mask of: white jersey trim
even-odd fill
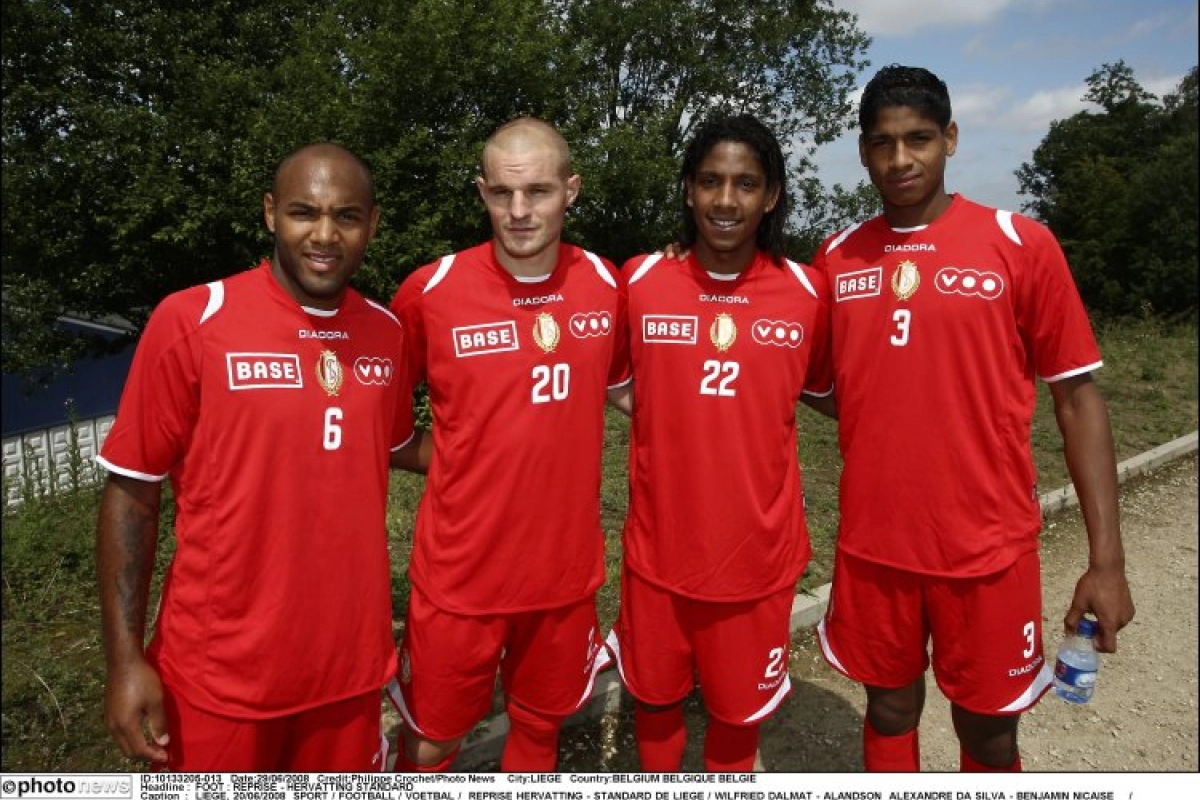
[[[406,439],[401,443],[390,448],[390,452],[395,452],[401,449],[407,445],[412,442],[416,434],[416,430],[415,428]]]
[[[629,279],[629,284],[631,285],[641,278],[655,265],[661,261],[664,257],[662,253],[655,253],[647,258],[639,267]]]
[[[802,390],[802,395],[807,395],[812,397],[823,398],[833,395],[835,391],[835,387],[831,386],[827,391],[821,392],[806,390]]]
[[[1012,702],[997,710],[1001,713],[1010,713],[1023,711],[1031,706],[1045,691],[1053,681],[1053,671],[1047,661],[1043,660],[1042,666],[1027,689]]]
[[[1050,376],[1040,378],[1047,383],[1052,383],[1056,382],[1085,373],[1091,372],[1103,366],[1103,361],[1099,361],[1092,364]]]
[[[127,477],[147,482],[160,483],[167,478],[168,474],[157,475],[133,470],[118,466],[109,461],[103,456],[97,455],[94,460],[109,471]]]
[[[314,316],[325,318],[331,318],[336,317],[338,313],[338,309],[321,309],[302,305],[301,307],[305,313]]]
[[[603,281],[616,290],[618,287],[616,281],[610,273],[604,266],[600,258],[590,251],[584,250],[583,253],[592,264],[596,271]]]
[[[630,377],[623,381],[607,386],[609,390],[615,389],[630,385],[633,381],[632,374]]]
[[[849,226],[833,239],[825,250],[826,255],[835,249],[860,227],[862,226],[863,222],[856,222]]]
[[[1005,235],[1011,240],[1018,245],[1023,244],[1015,228],[1013,221],[1014,212],[1003,210],[996,210],[996,219],[997,223]]]
[[[202,324],[215,314],[223,305],[224,299],[224,289],[223,282],[219,281],[215,281],[206,284],[210,292],[208,301],[199,322]]]
[[[368,305],[383,313],[397,325],[401,324],[397,317],[395,317],[389,309],[373,300],[364,297]]]
[[[787,266],[800,282],[815,299],[819,295],[805,274],[802,267],[789,259],[785,259]]]
[[[434,274],[424,289],[422,293],[428,293],[446,277],[455,259],[456,254],[450,254],[442,257]]]
[[[414,732],[419,735],[424,736],[424,732],[416,723],[406,705],[397,678],[392,678],[385,687],[390,701],[405,721],[406,725]]]
[[[745,719],[743,723],[754,723],[764,718],[772,713],[786,697],[790,693],[791,689],[790,675],[786,673],[784,679],[773,696],[761,709]]]

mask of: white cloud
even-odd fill
[[[1087,109],[1098,110],[1097,106],[1082,99],[1087,89],[1085,84],[1069,86],[1038,91],[1011,109],[1009,123],[1012,130],[1033,133],[1046,133],[1052,121],[1065,119]]]
[[[1028,5],[1027,0],[913,0],[901,3],[894,0],[834,0],[833,7],[858,14],[859,20],[858,27],[873,37],[905,35],[925,28],[938,27],[952,27],[984,23],[994,20],[1015,5]]]

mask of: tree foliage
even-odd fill
[[[487,237],[486,219],[473,184],[481,143],[496,126],[518,114],[537,115],[558,125],[572,145],[576,170],[584,176],[583,197],[568,219],[568,237],[618,261],[670,239],[678,226],[677,166],[682,145],[702,116],[719,111],[751,111],[768,121],[792,153],[794,189],[821,203],[822,223],[837,215],[837,202],[811,186],[811,148],[837,136],[849,123],[850,95],[868,39],[828,0],[468,0],[408,0],[402,3],[334,0],[320,5],[283,0],[87,0],[3,0],[3,208],[4,370],[21,373],[70,359],[69,342],[55,340],[51,322],[61,312],[125,318],[138,328],[166,293],[250,266],[271,249],[262,221],[261,200],[277,160],[302,143],[335,140],[360,153],[373,167],[383,215],[381,230],[356,281],[367,294],[387,300],[402,277],[421,264]]]
[[[1197,306],[1198,195],[1197,72],[1193,67],[1175,92],[1160,101],[1137,83],[1133,71],[1123,62],[1104,66],[1087,78],[1088,90],[1084,98],[1100,107],[1100,112],[1085,111],[1054,123],[1029,162],[1017,171],[1022,193],[1033,197],[1024,207],[1048,225],[1060,239],[1086,303],[1095,310],[1113,314],[1157,312],[1163,314],[1194,313]]]

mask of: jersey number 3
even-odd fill
[[[893,314],[892,318],[896,326],[896,330],[890,338],[890,343],[894,346],[900,347],[906,345],[909,341],[912,312],[908,309],[897,309]]]

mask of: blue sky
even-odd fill
[[[1187,71],[1197,64],[1197,0],[850,0],[833,0],[834,7],[858,14],[860,28],[874,40],[866,52],[871,64],[860,77],[855,97],[878,68],[891,63],[924,66],[947,82],[960,131],[958,151],[947,167],[947,189],[986,204],[1017,211],[1028,198],[1019,195],[1014,171],[1030,159],[1055,119],[1064,119],[1084,109],[1085,78],[1105,64],[1125,60],[1144,89],[1160,97],[1174,91]],[[816,160],[822,182],[850,187],[867,177],[857,159],[856,131],[818,149]]]

